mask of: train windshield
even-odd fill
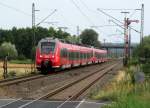
[[[55,42],[42,42],[41,45],[41,53],[44,54],[54,53],[55,47]]]

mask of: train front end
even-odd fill
[[[58,67],[59,61],[59,59],[57,55],[57,40],[48,38],[44,39],[41,39],[43,40],[39,41],[36,51],[36,65],[37,69],[43,73],[44,74],[46,74],[52,71],[54,71],[55,68]]]

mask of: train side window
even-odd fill
[[[75,53],[73,52],[72,52],[72,59],[73,61],[75,57]]]
[[[62,58],[63,56],[63,50],[61,48],[60,55]]]
[[[76,59],[75,58],[75,54],[76,53],[72,52],[72,60]]]
[[[78,52],[76,52],[76,60],[78,60]]]
[[[70,52],[68,50],[68,58],[70,61]]]
[[[82,61],[82,51],[80,54],[80,58]]]
[[[77,60],[79,60],[79,52],[77,52]]]
[[[83,60],[85,58],[85,54],[83,52]]]
[[[70,52],[70,60],[73,60],[73,54],[74,53]]]
[[[64,57],[64,51],[65,50],[61,49],[61,57]]]
[[[74,52],[74,60],[76,60],[76,52]]]
[[[63,48],[62,50],[61,48],[61,57],[66,58],[67,58],[67,49]]]
[[[77,56],[76,54],[76,60],[78,60],[78,54],[79,56],[78,52],[76,52]]]

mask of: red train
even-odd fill
[[[71,44],[65,43],[57,39],[47,38],[40,40],[37,47],[36,54],[36,65],[37,69],[44,73],[48,73],[50,70],[59,69],[63,69],[73,67],[90,64],[95,63],[99,63],[108,61],[107,60],[107,52],[106,50],[102,50],[94,48],[87,47]]]

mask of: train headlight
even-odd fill
[[[40,59],[41,58],[44,56],[40,55]]]
[[[52,58],[55,58],[54,54],[53,56],[52,54]]]

